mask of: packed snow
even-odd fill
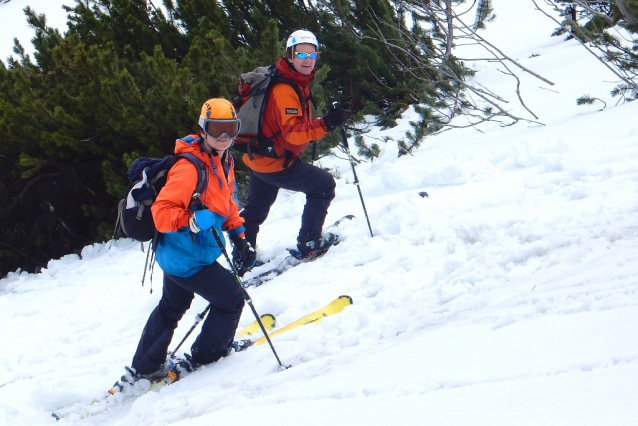
[[[256,346],[210,365],[174,384],[134,397],[86,407],[56,423],[88,425],[198,425],[255,423],[261,426],[387,424],[476,425],[638,425],[638,227],[635,219],[638,214],[638,103],[618,104],[609,95],[614,77],[576,42],[550,36],[556,26],[526,1],[494,0],[497,20],[481,33],[512,57],[556,84],[551,86],[521,72],[524,101],[546,126],[524,123],[505,128],[493,124],[448,132],[428,139],[414,155],[398,158],[395,144],[386,144],[379,159],[356,168],[375,237],[371,237],[348,163],[335,161],[342,176],[326,224],[350,213],[358,218],[337,228],[344,241],[315,262],[301,265],[249,292],[259,313],[276,315],[279,328],[345,294],[355,302],[341,313],[272,338],[281,360],[293,367],[281,372],[268,345]],[[101,397],[130,363],[146,319],[161,297],[161,269],[155,266],[153,290],[140,284],[145,257],[138,242],[120,240],[85,247],[81,254],[54,260],[40,274],[12,273],[0,282],[0,340],[0,425],[56,425],[51,412]],[[305,197],[283,191],[259,236],[259,256],[276,266],[294,244]],[[527,115],[514,96],[515,82],[499,72],[495,63],[474,63],[476,80],[506,97],[513,112]],[[181,340],[207,302],[198,297],[176,331],[171,349]],[[585,94],[603,99],[608,106],[577,107],[575,99]],[[396,129],[371,134],[401,137],[409,117]],[[239,327],[248,326],[255,318],[246,306]],[[12,43],[4,26],[1,43]],[[16,2],[0,5],[0,16]],[[268,269],[264,265],[246,277]],[[193,337],[183,346],[187,352]]]

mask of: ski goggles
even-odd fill
[[[318,52],[308,53],[295,51],[294,54],[296,57],[303,60],[304,59],[308,59],[306,58],[313,60],[317,58]]]
[[[241,126],[240,120],[236,119],[204,119],[200,116],[199,124],[205,133],[213,138],[218,139],[224,134],[231,139],[235,138],[239,134]]]

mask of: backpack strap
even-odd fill
[[[314,100],[311,93],[308,99],[305,98],[300,88],[296,82],[290,79],[285,77],[280,73],[273,78],[271,86],[278,83],[285,83],[291,86],[295,91],[299,99],[303,113],[305,113],[306,104],[310,99],[314,106]]]
[[[284,76],[278,71],[273,64],[268,71],[273,73],[273,77],[268,87],[269,92],[276,83],[285,83],[292,87],[299,99],[302,113],[302,117],[306,112],[306,106],[309,100],[314,106],[315,103],[311,92],[308,99],[305,98],[300,88],[296,82]],[[274,146],[274,139],[281,134],[281,130],[269,138],[262,137],[261,126],[263,118],[263,113],[265,109],[265,104],[260,114],[259,129],[259,137],[264,138],[259,140],[263,140],[270,146]],[[292,161],[293,157],[292,151],[285,150],[285,160],[283,164],[284,169],[288,167]],[[279,158],[272,148],[271,158]]]
[[[179,157],[184,158],[188,160],[196,167],[197,171],[197,182],[195,190],[193,194],[194,198],[196,194],[202,195],[205,191],[208,185],[208,174],[205,162],[195,155],[189,152],[185,152],[178,155]]]

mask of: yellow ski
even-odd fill
[[[255,321],[247,327],[237,333],[237,334],[242,335],[250,336],[257,332],[262,332],[258,322]],[[268,330],[272,330],[275,326],[275,316],[269,314],[265,314],[260,316],[265,329]]]
[[[324,307],[280,329],[272,333],[269,333],[269,337],[275,336],[284,332],[309,323],[318,323],[325,317],[341,312],[347,306],[351,305],[353,302],[349,296],[341,296]],[[260,345],[266,342],[266,338],[263,337],[255,341],[256,344]]]

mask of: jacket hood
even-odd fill
[[[203,151],[199,144],[201,138],[197,135],[189,135],[185,137],[176,140],[175,150],[175,154],[180,154],[186,152],[190,152],[201,157],[203,157],[197,153]]]
[[[285,58],[280,58],[277,64],[277,70],[283,74],[283,76],[294,81],[301,87],[307,87],[310,83],[314,77],[316,70],[316,65],[311,74],[307,75],[304,75],[296,71]]]
[[[198,135],[190,135],[176,140],[175,154],[179,154],[189,152],[197,156],[204,161],[207,165],[211,167],[214,174],[217,178],[220,188],[223,188],[222,176],[229,168],[234,167],[234,160],[228,149],[224,155],[220,155],[215,152],[211,155],[207,154],[200,145],[201,137]]]

